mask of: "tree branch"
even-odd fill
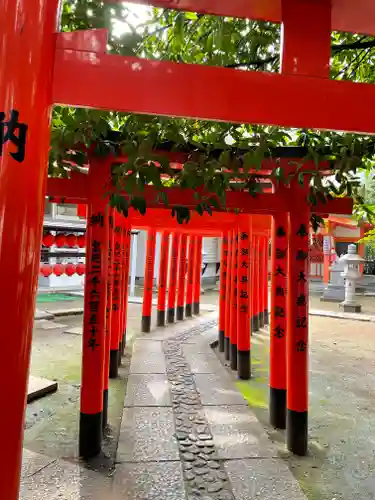
[[[344,50],[358,50],[370,48],[375,47],[375,39],[363,42],[360,40],[352,43],[335,45],[335,44],[331,46],[331,50],[334,52],[340,52]]]
[[[375,47],[375,39],[364,42],[360,40],[352,43],[345,44],[331,45],[331,50],[335,53],[340,52],[344,50],[360,50],[367,49]],[[273,56],[263,59],[248,61],[226,65],[225,68],[238,68],[248,66],[253,66],[259,68],[267,64],[272,63],[278,60],[280,56],[278,54]]]
[[[276,61],[279,59],[279,55],[275,55],[262,60],[256,60],[238,63],[226,65],[225,67],[228,68],[237,68],[245,66],[254,66],[257,68],[259,68],[265,65]]]

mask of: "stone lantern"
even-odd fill
[[[362,275],[360,268],[361,263],[365,262],[365,260],[357,254],[356,245],[352,244],[348,246],[348,253],[340,258],[340,262],[344,263],[344,271],[340,274],[345,280],[345,300],[339,306],[346,312],[361,312],[361,305],[356,302],[355,292],[356,290],[356,284]]]

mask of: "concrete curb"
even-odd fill
[[[341,319],[357,321],[368,322],[375,322],[375,316],[369,315],[363,315],[359,313],[358,314],[354,313],[349,313],[329,311],[319,310],[310,310],[308,315],[322,317],[327,317],[337,319]]]
[[[58,317],[70,316],[79,315],[83,314],[84,310],[83,308],[71,308],[67,309],[45,310],[46,317],[35,317],[35,319],[52,319]]]

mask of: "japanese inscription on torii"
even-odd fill
[[[4,112],[0,112],[0,158],[3,153],[4,145],[9,142],[13,143],[17,148],[17,152],[11,152],[9,153],[17,162],[22,163],[25,158],[25,153],[28,125],[19,122],[19,112],[13,109],[12,109],[10,113],[9,121],[5,121],[7,116]],[[16,133],[18,130],[18,136]]]

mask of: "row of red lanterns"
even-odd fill
[[[48,264],[42,264],[40,268],[40,274],[47,278],[52,274],[59,276],[66,274],[67,276],[71,276],[77,274],[81,276],[85,274],[85,264],[83,263],[74,264],[68,263],[70,264],[56,264],[52,265]]]
[[[78,236],[74,234],[60,234],[54,235],[48,232],[43,235],[42,243],[46,247],[51,247],[53,244],[60,248],[66,246],[68,246],[72,248],[76,246],[81,247],[79,248],[84,248],[86,244],[86,239],[85,235]]]

